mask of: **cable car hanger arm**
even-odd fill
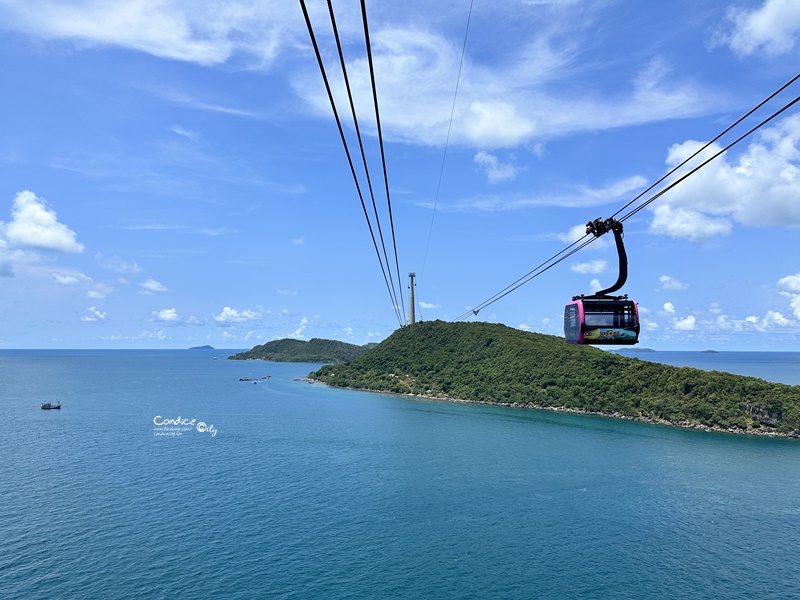
[[[628,269],[627,256],[623,241],[623,226],[621,222],[613,218],[609,218],[604,221],[599,218],[586,224],[586,233],[599,237],[610,230],[614,235],[616,247],[619,259],[619,272],[617,281],[611,286],[597,292],[588,298],[599,297],[604,297],[622,288],[627,279]]]

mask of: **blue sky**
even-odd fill
[[[298,2],[289,1],[117,0],[0,0],[0,348],[183,348],[200,344],[239,349],[285,337],[336,339],[358,344],[382,340],[399,326],[352,179]],[[800,54],[800,4],[793,0],[636,2],[621,0],[498,0],[474,3],[455,105],[453,101],[469,9],[468,0],[431,2],[367,2],[404,308],[408,312],[408,271],[417,273],[416,318],[455,320],[581,236],[586,221],[610,216],[698,147],[797,74]],[[644,326],[640,345],[656,349],[799,350],[800,326],[800,109],[794,107],[624,223],[630,270],[625,292],[640,302]],[[608,286],[617,278],[613,240],[603,238],[480,312],[479,319],[561,336],[563,307],[572,296]],[[390,238],[359,3],[335,1],[336,12],[384,232]],[[356,161],[360,163],[325,3],[308,0],[310,14]],[[798,82],[737,131],[739,135],[800,94]]]

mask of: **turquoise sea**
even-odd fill
[[[226,361],[229,351],[16,351],[0,351],[0,599],[299,598],[506,598],[791,599],[800,595],[800,440],[711,433],[591,416],[425,400],[335,389],[296,380],[319,365]],[[742,373],[794,384],[800,383],[800,353],[697,353],[657,352],[639,358]],[[44,401],[62,401],[61,411],[40,410]],[[255,383],[238,380],[270,376]]]

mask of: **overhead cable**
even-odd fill
[[[363,195],[358,179],[339,115],[333,96],[320,51],[306,5],[304,0],[299,0],[312,44],[337,126],[360,201],[374,247],[388,292],[392,301],[392,305],[400,326],[404,324],[402,315],[399,311],[392,285],[390,285],[387,269],[389,265],[384,265]]]
[[[467,40],[469,31],[474,0],[470,0],[470,4],[464,36],[460,60],[457,75],[450,116],[440,169],[431,219],[421,273],[424,277],[425,268],[432,235],[433,228],[443,176],[448,146],[454,118],[454,114],[465,54]]]
[[[589,235],[587,234],[550,258],[487,300],[478,305],[472,310],[458,317],[457,321],[466,319],[471,315],[477,315],[479,311],[507,295],[561,262],[594,241],[597,237],[592,237],[585,242],[581,243]],[[776,118],[800,101],[800,96],[798,96],[729,144],[677,179],[644,202],[623,216],[617,219],[621,222],[627,220],[680,183]],[[615,217],[638,200],[646,193],[665,180],[725,134],[729,132],[737,125],[800,78],[798,74],[776,91],[748,112],[693,154],[624,206],[611,217]],[[578,244],[582,245],[565,254],[571,248]]]
[[[331,0],[327,0],[330,18],[339,58],[355,131],[359,146],[365,175],[372,204],[376,225],[390,284],[390,295],[394,306],[398,306],[397,291],[400,286],[399,266],[397,270],[397,288],[395,285],[386,248],[373,188],[354,102],[345,60],[337,26],[333,6]],[[367,38],[367,47],[369,53],[369,42]],[[404,309],[401,314],[405,313]],[[394,233],[392,229],[393,238]]]
[[[379,143],[387,202],[395,261],[395,265],[398,278],[399,295],[403,314],[405,314],[405,308],[403,299],[402,288],[399,282],[400,278],[399,260],[398,255],[390,192],[381,124],[372,52],[371,47],[365,0],[361,0],[362,17],[369,68],[375,113],[377,133]]]

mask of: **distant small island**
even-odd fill
[[[354,360],[376,344],[369,344],[361,346],[339,341],[314,338],[308,341],[287,338],[256,346],[249,351],[238,353],[227,358],[231,360],[260,360],[276,362],[339,363]]]
[[[770,382],[758,378],[660,364],[601,350],[595,347],[567,345],[563,338],[522,331],[497,324],[427,321],[399,329],[381,343],[351,361],[326,366],[308,375],[309,379],[337,387],[397,393],[435,399],[598,414],[621,418],[710,430],[800,437],[800,387]]]
[[[718,351],[714,350],[702,350],[701,353],[719,353]]]
[[[655,349],[647,348],[641,347],[643,348],[623,348],[613,351],[619,353],[652,353],[657,351]]]
[[[190,347],[189,350],[211,350],[215,349],[212,346],[208,345],[204,345],[202,346]]]

